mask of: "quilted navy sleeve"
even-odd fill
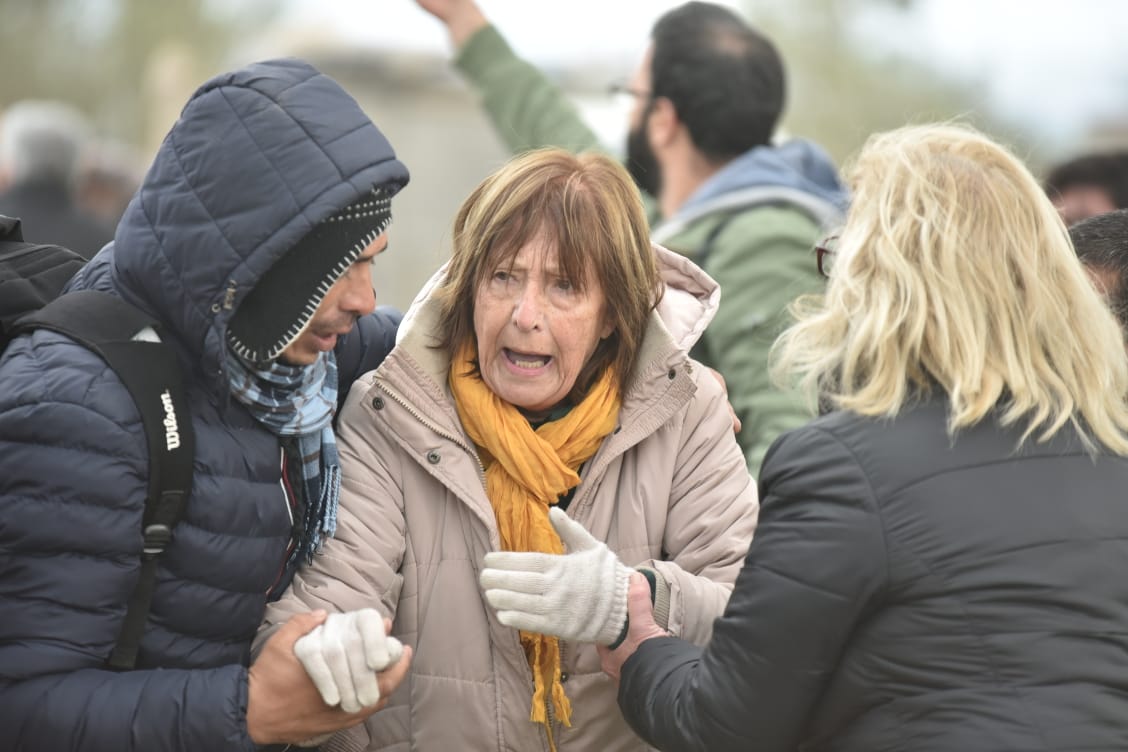
[[[15,340],[0,358],[0,575],[0,725],[0,750],[147,750],[253,750],[245,726],[247,670],[239,664],[199,670],[146,670],[118,673],[101,668],[116,639],[139,569],[147,458],[137,411],[124,387],[96,355],[52,332],[39,331]]]

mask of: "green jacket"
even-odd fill
[[[783,191],[806,205],[803,209],[782,198],[764,181],[756,188],[737,185],[688,209],[663,222],[653,198],[643,194],[655,241],[699,263],[721,286],[722,295],[718,312],[692,355],[725,376],[731,403],[744,425],[737,438],[754,473],[769,446],[780,433],[805,423],[812,416],[799,395],[774,388],[768,374],[769,351],[774,340],[790,320],[785,308],[798,295],[823,290],[812,250],[826,225],[836,222],[839,203],[803,192],[803,184]],[[515,153],[553,144],[576,152],[602,148],[595,135],[582,119],[573,103],[535,67],[516,56],[502,36],[489,25],[466,42],[456,57],[456,65],[481,94],[483,106],[507,146]],[[718,206],[742,191],[761,195],[753,206]],[[830,165],[831,194],[843,197]],[[774,147],[757,149],[759,156],[773,156]],[[802,157],[811,159],[810,149]]]

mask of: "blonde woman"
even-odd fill
[[[623,646],[603,653],[605,670],[621,679],[619,704],[635,731],[663,750],[837,750],[1128,750],[1128,437],[1128,370],[1117,324],[1089,283],[1070,246],[1063,224],[1023,164],[1005,149],[967,126],[936,125],[905,128],[871,138],[852,169],[853,206],[833,250],[818,253],[830,281],[824,298],[806,300],[797,308],[798,322],[777,342],[778,368],[797,375],[830,412],[778,440],[761,466],[761,522],[727,608],[705,649],[665,636],[632,583],[629,636]]]

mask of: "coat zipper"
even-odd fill
[[[420,423],[441,437],[451,441],[472,455],[477,463],[479,479],[484,490],[486,489],[485,469],[477,452],[470,447],[462,438],[437,426],[418,412],[406,399],[394,392],[384,382],[377,382],[376,386],[385,394],[403,408]],[[549,730],[556,721],[551,699],[551,691],[546,695],[546,716],[547,724],[540,732],[544,741],[544,752],[550,752],[556,746],[550,739]],[[531,687],[535,687],[535,678],[531,667],[526,666]],[[524,654],[518,631],[515,637],[520,654]],[[561,644],[561,658],[563,659],[563,648]]]
[[[478,453],[474,450],[460,437],[437,426],[422,415],[404,398],[394,392],[383,382],[377,382],[377,387],[394,401],[405,409],[416,420],[441,437],[451,441],[472,455],[476,462],[480,481],[484,490],[486,486],[485,470]]]

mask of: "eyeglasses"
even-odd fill
[[[615,96],[623,96],[645,100],[649,100],[653,94],[650,91],[632,88],[629,84],[622,82],[613,82],[608,87],[608,94]]]
[[[814,249],[816,256],[816,263],[819,274],[824,277],[829,277],[829,273],[832,267],[838,238],[837,234],[826,238],[819,243],[815,245]]]

